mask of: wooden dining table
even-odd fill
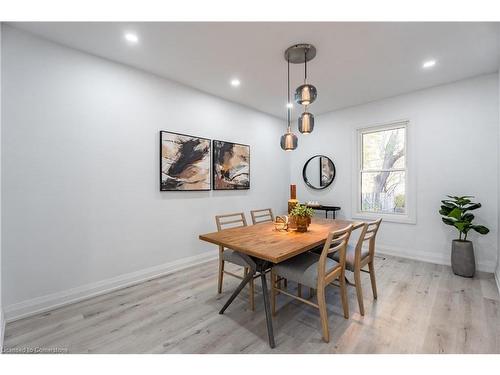
[[[266,272],[276,264],[296,256],[323,244],[330,232],[341,230],[352,224],[355,229],[362,226],[362,222],[337,219],[333,220],[313,218],[307,232],[302,233],[293,230],[287,231],[276,231],[272,222],[261,223],[249,226],[232,228],[210,233],[199,235],[199,239],[214,244],[237,251],[248,265],[248,272],[222,308],[219,313],[223,314],[228,307],[245,286],[259,271],[261,280],[269,343],[270,347],[274,349],[275,345],[270,305],[269,292],[267,287]]]

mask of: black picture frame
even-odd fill
[[[212,146],[211,139],[192,135],[168,131],[161,130],[159,133],[159,183],[160,191],[183,191],[187,192],[192,191],[211,191],[212,171]],[[165,188],[163,181],[163,156],[162,158],[163,136],[165,134],[169,134],[184,137],[203,140],[208,142],[208,147],[209,147],[207,155],[208,155],[208,187],[200,189],[187,189]]]
[[[326,188],[332,184],[335,179],[336,175],[336,168],[334,162],[328,157],[324,155],[319,154],[313,156],[307,160],[303,167],[302,173],[303,179],[307,186],[313,189],[318,190],[322,190]],[[319,158],[320,168],[320,177],[319,181],[320,185],[321,186],[315,186],[311,184],[307,177],[307,173],[306,172],[308,164],[315,158]],[[325,158],[329,160],[332,164],[333,168],[333,174],[332,178],[327,184],[323,185],[321,177],[322,177],[321,172],[321,158]]]
[[[215,191],[219,191],[224,190],[228,191],[235,190],[249,190],[251,185],[251,156],[250,145],[238,143],[219,140],[212,140],[212,189]],[[233,187],[219,187],[217,181],[216,182],[217,177],[216,154],[216,145],[217,142],[231,145],[242,146],[248,148],[248,186],[240,186],[236,185]]]

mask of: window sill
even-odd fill
[[[389,222],[407,224],[416,224],[416,218],[412,217],[408,215],[399,215],[383,213],[355,212],[352,216],[353,219],[357,219],[373,221],[377,220],[382,217],[383,222]]]

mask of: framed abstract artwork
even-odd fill
[[[213,190],[241,190],[250,188],[250,146],[246,145],[222,141],[217,140],[213,140]]]
[[[203,191],[210,190],[211,186],[211,143],[209,139],[165,131],[160,131],[160,191]]]

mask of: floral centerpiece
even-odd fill
[[[314,214],[314,209],[310,208],[305,205],[298,204],[290,211],[290,216],[293,217],[298,232],[306,232],[309,225],[311,221],[311,218]]]

